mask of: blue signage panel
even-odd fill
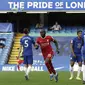
[[[47,10],[45,11],[50,10],[85,10],[85,0],[1,0],[0,5],[0,11],[8,11],[13,10],[24,11],[22,10],[26,11],[29,10],[27,11],[32,10]]]
[[[54,57],[52,61],[53,65],[55,69],[56,70],[65,71],[69,71],[70,57],[70,40],[74,37],[53,37],[58,41],[59,45],[60,53],[58,54],[56,53],[56,49],[54,44],[52,44],[52,46],[54,50]],[[33,55],[34,53],[33,60],[33,66],[32,71],[47,71],[47,69],[45,65],[44,61],[40,48],[37,50],[36,51],[34,47],[33,49]],[[1,65],[0,67],[0,71],[18,71],[17,66],[18,65]],[[23,63],[20,67],[20,71],[23,71],[24,70]]]

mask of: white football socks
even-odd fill
[[[29,66],[27,69],[26,75],[30,75],[29,74],[31,70],[32,66]]]
[[[83,67],[83,81],[85,81],[85,64]]]
[[[73,67],[70,67],[71,78],[72,76],[73,78]]]
[[[29,68],[25,67],[24,69],[25,73],[25,77],[27,74],[27,69]]]
[[[81,68],[83,67],[79,66],[78,68],[77,77],[79,77],[81,72]]]

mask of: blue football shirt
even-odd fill
[[[33,55],[32,48],[32,44],[35,44],[33,37],[27,35],[23,36],[20,40],[20,43],[23,47],[23,51],[22,55],[25,56]]]
[[[83,52],[85,55],[85,31],[82,32],[82,37],[84,41]]]
[[[78,56],[79,55],[80,56],[81,55],[81,51],[83,44],[83,39],[81,37],[80,39],[77,37],[72,40],[71,41],[72,45],[73,43],[73,47],[74,53]]]

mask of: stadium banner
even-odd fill
[[[53,37],[58,41],[59,45],[60,53],[58,54],[56,53],[56,49],[54,44],[52,43],[51,42],[52,46],[52,47],[54,50],[54,57],[52,61],[53,65],[55,69],[55,70],[64,71],[69,71],[69,67],[70,55],[70,41],[73,37],[68,36],[70,37],[68,37],[64,36],[66,37],[62,36],[64,37],[60,36],[61,37],[57,36],[59,37]],[[33,49],[33,54],[34,54],[33,58],[34,58],[33,62],[33,66],[32,71],[47,71],[47,69],[44,63],[44,62],[40,48],[37,50],[36,51],[34,47]],[[1,65],[0,67],[0,71],[18,71],[17,66],[18,65],[12,65],[6,64],[8,65]],[[20,71],[23,71],[24,69],[23,63],[21,66],[20,64]]]
[[[17,65],[11,65],[8,64],[4,65],[0,65],[0,71],[24,71],[25,67],[24,69],[24,65],[20,65],[20,70],[18,70]],[[35,65],[37,66],[32,66],[32,70],[30,71],[47,71],[45,65]],[[70,69],[70,65],[68,69],[69,70],[65,70],[64,67],[66,66],[60,66],[62,67],[58,67],[54,69],[58,71],[69,71]],[[74,71],[78,71],[78,65],[77,62],[74,66]],[[82,71],[83,69],[84,64],[82,67]],[[63,69],[64,70],[62,70],[62,69]]]
[[[27,11],[38,10],[36,11],[40,10],[40,11],[44,10],[48,11],[49,10],[57,10],[55,11],[60,10],[85,10],[85,0],[2,0],[0,4],[0,11],[12,11],[10,10],[14,11],[12,10],[19,11]]]
[[[59,36],[61,37],[57,36],[59,37],[53,37],[58,41],[59,47],[59,49],[60,53],[58,54],[56,53],[56,49],[54,44],[52,43],[51,42],[52,47],[54,50],[54,57],[52,61],[53,65],[55,69],[55,70],[62,71],[69,71],[70,65],[69,66],[70,62],[70,53],[71,55],[70,48],[70,40],[74,38],[73,36]],[[33,58],[33,64],[32,71],[47,71],[47,69],[44,62],[40,48],[37,50],[36,51],[34,47],[33,50],[34,57],[33,55],[34,60]],[[17,65],[5,64],[7,65],[0,65],[0,71],[18,71]],[[77,71],[78,70],[78,66],[77,62],[74,66],[74,71]],[[24,66],[22,63],[20,66],[20,71],[24,71]]]

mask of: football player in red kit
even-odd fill
[[[46,36],[46,32],[43,28],[40,32],[40,37],[38,37],[36,41],[39,46],[40,46],[42,53],[45,63],[46,66],[50,74],[50,80],[52,80],[54,78],[57,83],[58,79],[58,74],[54,69],[53,65],[52,64],[52,59],[54,55],[54,53],[52,47],[50,43],[53,42],[55,44],[56,48],[56,52],[59,54],[58,44],[56,40],[52,37],[50,36]]]

